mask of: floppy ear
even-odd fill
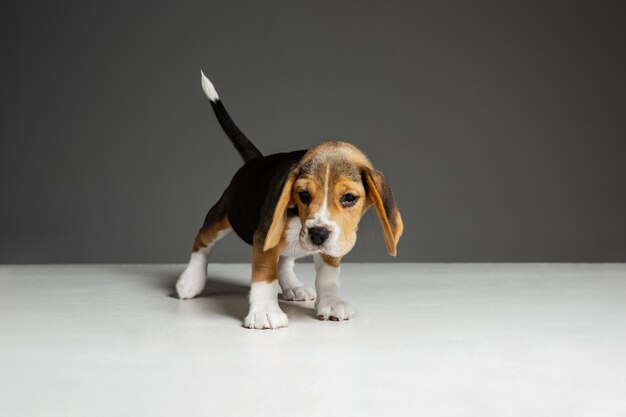
[[[396,250],[399,239],[403,231],[403,224],[401,216],[397,208],[391,188],[387,180],[381,172],[365,168],[362,173],[364,185],[366,186],[367,198],[373,205],[379,218],[382,228],[388,252],[392,256],[396,256]]]
[[[296,177],[295,172],[291,171],[285,181],[277,201],[272,215],[271,222],[266,234],[264,243],[263,250],[266,251],[277,246],[280,242],[287,219],[287,209],[296,203],[292,199],[292,190]]]

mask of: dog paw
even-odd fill
[[[316,296],[315,291],[311,288],[303,286],[298,287],[283,289],[282,296],[284,300],[293,301],[304,301],[315,300]]]
[[[352,305],[349,303],[337,298],[332,298],[330,299],[318,300],[317,309],[317,315],[318,319],[323,320],[330,319],[328,320],[334,321],[351,320],[354,316],[354,311]]]
[[[199,294],[203,290],[206,283],[206,277],[201,272],[197,271],[188,271],[186,270],[179,278],[176,284],[176,289],[179,299],[189,299],[193,298]]]
[[[250,329],[277,329],[283,327],[287,327],[288,321],[287,315],[277,307],[269,308],[251,311],[249,313],[244,320],[243,326]]]

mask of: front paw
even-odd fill
[[[331,298],[327,299],[318,299],[317,308],[317,315],[318,319],[323,320],[330,319],[328,320],[334,321],[351,320],[354,316],[354,311],[351,304],[338,298]]]
[[[298,287],[283,289],[282,296],[284,300],[293,301],[304,301],[315,300],[316,294],[314,290],[308,287],[302,286]]]
[[[176,287],[177,294],[180,299],[190,299],[195,297],[202,292],[206,283],[206,275],[201,270],[191,269],[186,269],[177,280]]]
[[[278,307],[270,307],[272,308],[251,309],[249,313],[244,320],[244,327],[251,329],[277,329],[283,327],[287,327],[288,323],[288,319],[285,313]]]

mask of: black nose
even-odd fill
[[[314,244],[319,245],[323,244],[327,239],[330,233],[328,229],[321,227],[312,227],[308,229],[308,232],[310,239]]]

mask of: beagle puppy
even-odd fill
[[[315,300],[318,319],[338,321],[353,319],[354,308],[340,296],[339,278],[341,258],[352,249],[356,241],[358,224],[369,207],[373,206],[381,223],[388,252],[392,256],[396,256],[396,247],[403,230],[403,223],[390,186],[383,174],[375,169],[363,152],[349,143],[338,141],[326,141],[310,149],[264,156],[240,130],[231,119],[210,80],[202,72],[201,79],[203,89],[221,126],[245,162],[235,175],[219,200],[209,211],[195,239],[189,264],[177,280],[176,289],[180,299],[189,299],[198,295],[204,288],[207,278],[208,256],[214,244],[233,230],[239,237],[252,246],[252,281],[249,299],[249,312],[242,324],[249,329],[275,329],[287,326],[288,318],[279,307],[277,296],[282,289],[283,299],[296,301]],[[294,274],[295,258],[313,255],[316,273],[315,290],[305,287]]]

